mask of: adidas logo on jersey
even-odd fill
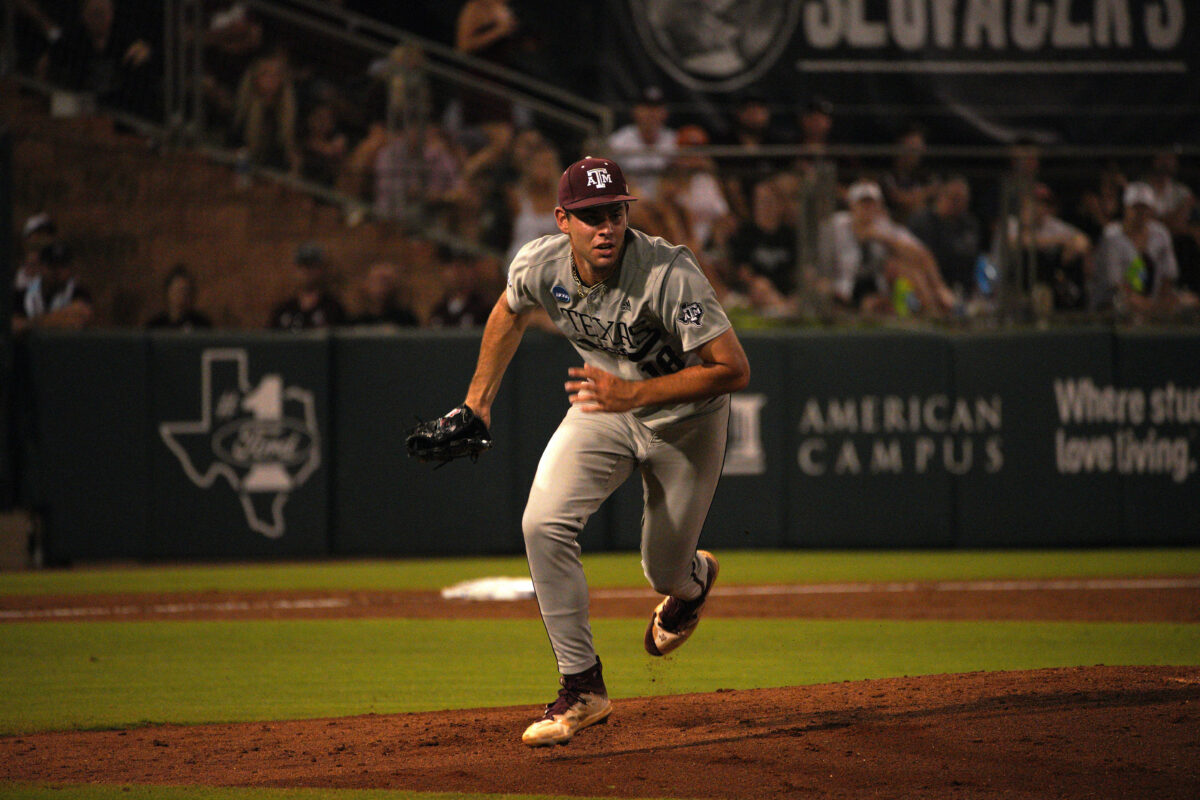
[[[632,308],[630,301],[626,298],[627,299],[623,299],[620,305],[620,311],[625,312],[631,312]]]

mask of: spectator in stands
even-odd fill
[[[919,125],[912,125],[903,132],[897,141],[898,152],[890,169],[881,176],[881,185],[888,205],[895,220],[908,225],[913,215],[926,209],[938,191],[938,179],[924,166],[924,155],[927,147],[925,129]]]
[[[434,328],[463,328],[484,326],[493,306],[481,290],[479,270],[475,259],[469,254],[443,245],[439,250],[439,258],[442,262],[446,291],[432,310],[427,323]]]
[[[23,226],[21,236],[21,262],[18,266],[14,276],[14,289],[19,293],[23,293],[34,279],[38,277],[42,271],[40,256],[43,248],[54,241],[57,235],[57,226],[48,213],[41,212],[28,217]]]
[[[203,67],[202,90],[205,103],[206,120],[213,130],[229,131],[232,126],[238,86],[253,62],[259,56],[263,43],[263,27],[242,1],[225,1],[211,11],[206,29],[203,33]]]
[[[297,248],[295,255],[295,272],[297,283],[297,292],[274,309],[269,320],[268,327],[275,330],[289,330],[294,331],[323,328],[345,324],[346,315],[343,305],[332,293],[329,287],[330,275],[330,266],[323,248],[316,243],[306,242]]]
[[[338,127],[338,122],[333,106],[327,103],[318,103],[310,109],[305,118],[302,152],[302,174],[304,178],[328,187],[337,186],[342,167],[348,154],[348,137]]]
[[[797,255],[810,289],[821,283],[816,272],[817,248],[820,226],[836,209],[842,192],[838,182],[838,164],[827,153],[834,123],[832,102],[815,94],[804,103],[799,114],[800,131],[797,143],[805,150],[805,154],[793,161],[790,169],[781,173],[779,181],[788,203],[788,217],[797,234]]]
[[[1010,165],[1009,174],[1019,185],[1030,186],[1040,181],[1042,162],[1042,149],[1035,139],[1028,137],[1019,137],[1013,144],[1010,151]]]
[[[1168,316],[1181,307],[1194,308],[1198,305],[1195,293],[1177,290],[1178,267],[1169,229],[1154,217],[1160,202],[1148,183],[1132,182],[1126,188],[1123,196],[1124,212],[1122,220],[1107,225],[1096,253],[1097,290],[1093,296],[1097,308],[1111,306],[1121,315],[1129,314],[1135,321]]]
[[[695,254],[698,263],[719,296],[723,298],[731,291],[726,282],[729,274],[727,252],[729,239],[738,226],[739,220],[729,212],[716,177],[711,174],[711,159],[680,155],[665,171],[661,179],[658,199],[638,203],[630,208],[631,224],[648,233],[687,247]]]
[[[966,298],[973,294],[976,287],[975,269],[984,244],[979,219],[970,211],[970,187],[966,178],[955,174],[940,184],[932,205],[916,213],[910,221],[909,228],[931,252],[944,279],[958,297]]]
[[[1086,304],[1085,294],[1091,271],[1091,242],[1083,231],[1057,217],[1057,200],[1053,191],[1044,183],[1037,183],[1021,204],[1019,216],[1010,217],[1007,223],[1008,264],[1010,269],[1025,265],[1024,273],[1032,276],[1033,284],[1048,287],[1052,293],[1052,307],[1056,310],[1082,310]],[[998,265],[1002,263],[998,247],[992,256]]]
[[[376,60],[368,67],[368,75],[382,82],[385,93],[383,110],[389,128],[424,126],[430,121],[434,108],[432,90],[426,68],[426,53],[418,44],[409,43],[395,46],[386,57]]]
[[[1103,168],[1094,187],[1084,190],[1081,194],[1076,216],[1077,226],[1087,234],[1092,241],[1098,242],[1109,223],[1122,217],[1122,195],[1128,182],[1120,167],[1114,163],[1109,163]]]
[[[54,12],[48,12],[37,0],[15,0],[13,7],[17,13],[14,24],[13,42],[17,48],[15,65],[18,72],[23,74],[33,72],[37,69],[37,65],[47,54],[48,48],[62,37],[63,29]]]
[[[508,0],[467,0],[460,10],[456,23],[455,48],[458,52],[504,67],[510,67],[513,60],[519,21]],[[492,124],[512,125],[512,107],[505,97],[483,89],[470,88],[462,91],[459,98],[462,124],[469,129]],[[485,80],[495,79],[482,69],[476,73]]]
[[[1159,202],[1158,217],[1171,233],[1179,268],[1179,285],[1195,292],[1200,292],[1200,214],[1198,214],[1195,193],[1185,184],[1178,180],[1179,166],[1178,147],[1163,149],[1155,155],[1147,182],[1155,192]]]
[[[467,0],[460,11],[456,23],[455,49],[462,53],[494,62],[502,66],[508,66],[510,59],[509,49],[513,36],[519,28],[519,21],[508,0]]]
[[[780,138],[773,123],[772,111],[765,97],[754,93],[749,93],[739,98],[733,111],[733,116],[725,130],[717,138],[717,143],[723,145],[738,145],[751,149],[770,144],[779,143]]]
[[[528,128],[516,133],[512,127],[495,125],[484,128],[489,138],[486,144],[467,156],[463,164],[459,189],[456,199],[455,230],[465,238],[503,252],[507,251],[512,241],[512,222],[507,188],[519,180],[525,164],[532,158],[534,152],[549,143],[536,129]]]
[[[818,271],[830,286],[836,302],[846,308],[874,313],[920,314],[934,316],[942,315],[953,306],[955,298],[942,279],[932,254],[908,229],[892,221],[888,215],[880,187],[874,181],[860,180],[847,189],[848,210],[835,213],[822,225]]]
[[[428,125],[423,127],[407,128],[386,134],[386,139],[373,158],[375,211],[382,218],[428,221],[431,217],[443,212],[452,201],[460,179],[460,164],[447,138],[438,126]]]
[[[1185,231],[1192,219],[1196,204],[1195,195],[1189,187],[1178,180],[1179,166],[1178,150],[1173,147],[1159,151],[1153,158],[1151,169],[1146,181],[1154,191],[1158,201],[1158,217],[1173,233]]]
[[[724,260],[719,253],[704,248],[693,224],[693,217],[685,203],[693,173],[677,159],[663,173],[660,179],[658,197],[652,200],[647,199],[632,205],[629,210],[631,224],[651,236],[660,236],[668,241],[688,247],[696,256],[698,263],[719,295],[723,297],[729,292],[719,268]]]
[[[42,247],[39,252],[35,275],[28,283],[24,291],[18,292],[14,299],[12,325],[14,333],[20,334],[32,327],[80,330],[88,326],[93,318],[93,306],[91,294],[78,280],[74,271],[74,253],[63,242],[55,241]]]
[[[377,121],[370,124],[364,136],[353,144],[344,160],[338,183],[338,190],[368,206],[373,203],[374,191],[374,161],[379,152],[388,142],[389,136],[386,123]]]
[[[308,114],[316,107],[327,106],[331,111],[333,128],[346,137],[348,143],[363,138],[372,123],[384,117],[382,107],[377,104],[372,94],[376,82],[368,75],[354,75],[341,79],[315,69],[306,81],[296,83],[303,124],[307,125]]]
[[[242,148],[254,164],[299,174],[302,162],[302,155],[297,139],[298,105],[287,56],[281,49],[269,55],[255,60],[243,76],[238,89],[235,105],[232,139],[234,145]]]
[[[802,171],[806,171],[817,162],[828,158],[827,151],[831,140],[834,123],[834,108],[832,102],[820,95],[812,95],[802,106],[798,115],[799,131],[797,142],[807,153],[796,164]]]
[[[116,0],[83,0],[77,20],[68,26],[48,52],[48,80],[71,91],[90,93],[101,105],[124,111],[151,114],[158,108],[155,85],[157,74],[153,67],[152,32],[142,28],[152,26],[154,15],[134,14],[116,5]]]
[[[558,184],[562,169],[557,153],[548,145],[543,145],[529,155],[517,182],[508,188],[508,205],[511,215],[512,238],[504,262],[506,268],[521,247],[536,238],[559,233],[553,213],[558,201]]]
[[[722,249],[739,222],[733,214],[716,171],[716,164],[712,158],[690,152],[688,148],[703,147],[709,144],[708,132],[699,125],[692,124],[681,127],[676,137],[680,152],[674,161],[674,166],[686,172],[686,184],[678,198],[686,213],[693,240],[700,249],[696,251],[697,257],[711,249]]]
[[[455,26],[455,50],[505,66],[509,63],[508,44],[520,25],[508,0],[467,0],[460,11]]]
[[[669,164],[677,149],[676,133],[668,124],[668,112],[662,90],[656,86],[646,87],[632,109],[632,122],[615,130],[609,138],[608,145],[614,159],[618,160],[636,195],[653,200],[657,195],[659,177]]]
[[[193,275],[185,264],[177,263],[170,270],[164,282],[165,309],[147,322],[147,327],[151,329],[165,329],[188,331],[212,328],[211,318],[196,309],[196,285]]]
[[[735,214],[742,220],[750,219],[753,188],[762,180],[774,178],[781,169],[780,159],[762,155],[759,151],[765,146],[785,143],[788,138],[778,131],[772,117],[772,111],[765,98],[756,94],[749,94],[742,97],[736,105],[733,118],[726,130],[714,139],[715,145],[741,147],[742,155],[717,158],[719,172],[725,179],[726,197]]]
[[[753,308],[768,314],[784,314],[793,309],[789,299],[797,290],[797,272],[796,235],[794,229],[787,223],[785,215],[785,200],[778,186],[773,181],[762,181],[754,187],[751,220],[740,225],[729,241],[729,284],[745,295]]]
[[[1035,185],[1041,181],[1041,148],[1033,138],[1020,137],[1009,147],[1009,164],[1007,170],[994,179],[991,186],[983,193],[978,210],[982,219],[994,234],[1002,230],[1000,217],[1006,211],[1010,214],[1018,211],[1023,200],[1031,194]]]
[[[418,325],[417,317],[407,303],[402,299],[401,292],[402,287],[399,270],[395,265],[387,262],[379,262],[371,265],[362,283],[362,304],[360,313],[351,319],[351,324],[361,326],[402,327],[412,327]]]

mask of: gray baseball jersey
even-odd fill
[[[617,277],[589,289],[582,289],[574,278],[568,238],[564,233],[543,237],[526,244],[517,254],[509,269],[507,297],[510,308],[518,313],[541,305],[587,363],[630,381],[669,374],[701,362],[694,350],[730,329],[730,322],[690,250],[630,228],[626,233],[624,256]],[[728,401],[727,394],[695,402],[643,407],[631,413],[653,431],[690,417],[715,411]]]
[[[699,401],[638,408],[626,413],[594,413],[572,406],[546,447],[532,485],[522,522],[529,564],[542,617],[562,674],[573,674],[594,666],[596,659],[588,617],[588,593],[577,537],[591,515],[636,468],[642,472],[644,497],[641,544],[643,571],[656,591],[685,599],[696,596],[707,575],[707,564],[695,550],[720,475],[726,442],[729,399],[727,394]],[[575,280],[567,235],[541,237],[523,247],[510,265],[507,302],[516,313],[543,306],[586,363],[632,381],[672,373],[701,361],[695,351],[730,328],[730,323],[690,250],[629,228],[620,269],[609,281],[586,289]]]

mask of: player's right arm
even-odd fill
[[[490,428],[491,423],[490,410],[499,389],[502,378],[521,340],[530,319],[531,312],[514,312],[509,303],[506,294],[502,293],[489,316],[484,331],[475,372],[469,387],[465,402]]]

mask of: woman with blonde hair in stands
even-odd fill
[[[518,165],[521,169],[519,180],[508,190],[508,205],[512,220],[511,231],[511,241],[505,261],[505,270],[520,248],[528,242],[545,235],[560,233],[552,213],[557,205],[558,184],[562,169],[559,158],[555,150],[549,144],[535,147],[525,163]]]
[[[298,174],[302,162],[301,153],[297,138],[297,98],[286,53],[277,51],[270,55],[256,60],[244,74],[237,92],[232,133],[235,145],[240,145],[253,163]]]

